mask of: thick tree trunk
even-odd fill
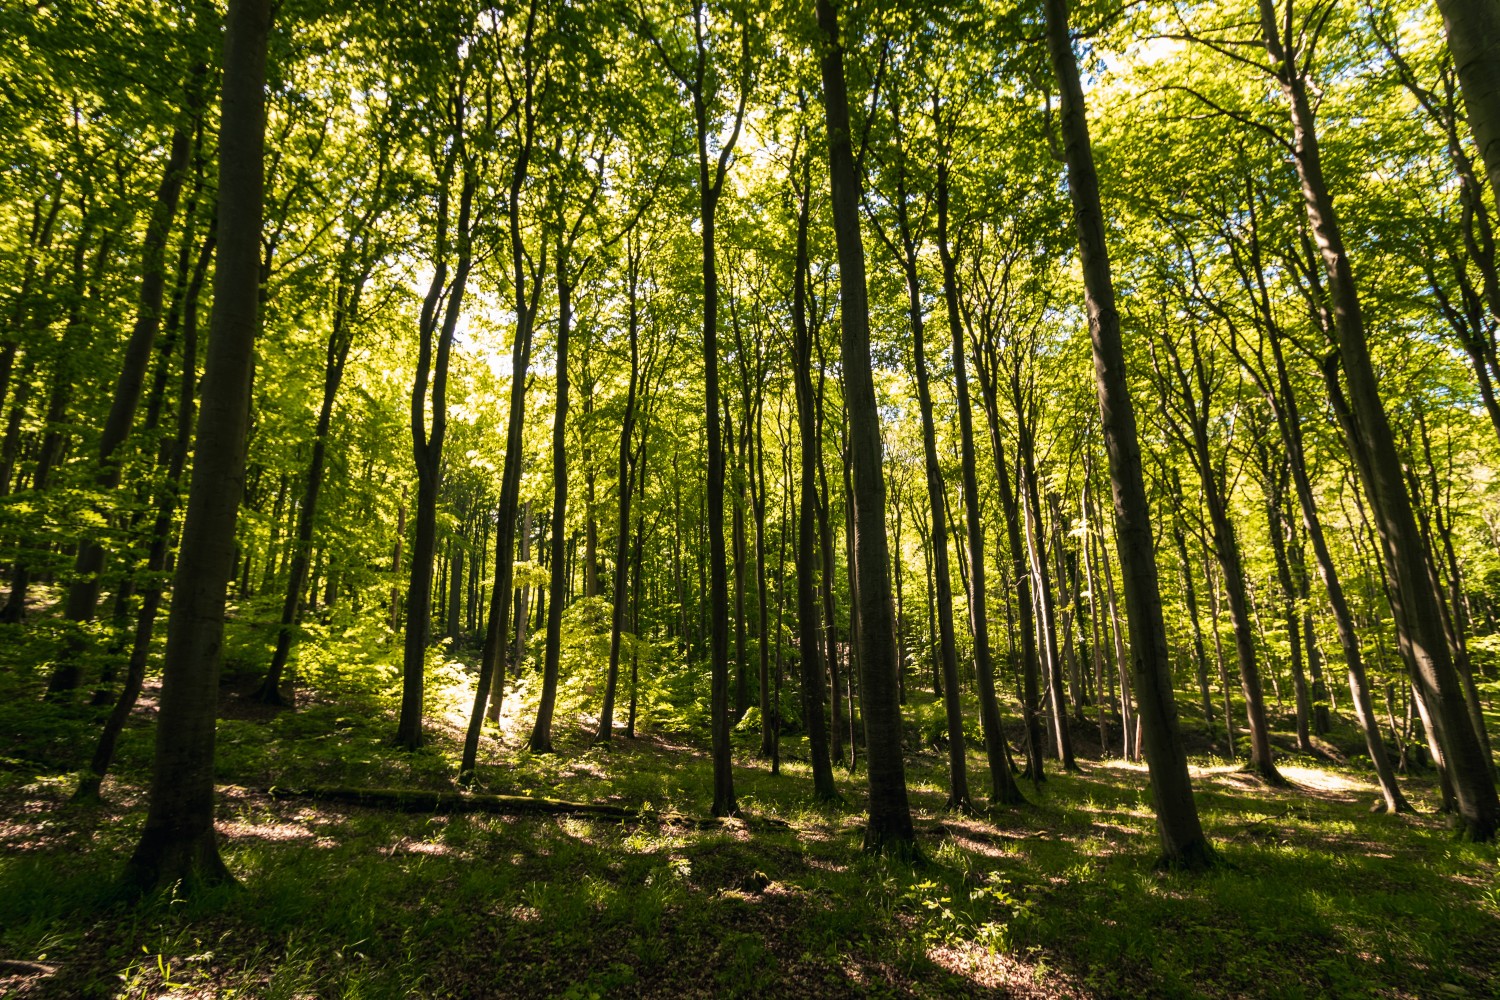
[[[1391,603],[1403,649],[1430,713],[1432,729],[1454,790],[1464,837],[1481,841],[1493,840],[1500,825],[1500,808],[1491,765],[1468,718],[1462,689],[1443,631],[1440,601],[1428,580],[1420,535],[1401,473],[1402,468],[1369,353],[1358,291],[1329,188],[1323,175],[1316,124],[1297,53],[1281,37],[1272,0],[1261,0],[1262,28],[1288,104],[1295,135],[1295,158],[1306,211],[1325,271],[1331,326],[1348,393],[1341,420],[1378,527]],[[1454,60],[1473,83],[1465,82],[1465,99],[1481,109],[1474,126],[1490,131],[1499,123],[1487,113],[1497,89],[1481,81],[1482,74],[1500,74],[1500,62],[1484,56],[1482,46],[1496,46],[1500,37],[1494,29],[1467,36],[1467,28],[1483,29],[1481,6],[1471,1],[1454,8],[1472,16],[1458,22],[1465,31],[1450,31],[1450,41],[1459,38]],[[1500,157],[1494,139],[1481,134],[1487,164]]]
[[[879,416],[874,390],[869,340],[869,314],[859,213],[859,186],[855,168],[838,16],[830,0],[814,0],[824,44],[821,57],[834,229],[840,267],[842,362],[855,492],[857,577],[860,582],[860,608],[865,730],[868,762],[869,812],[864,848],[877,853],[888,849],[907,856],[918,853],[909,807],[905,777],[897,673],[890,616],[891,601],[885,522],[885,496]]]
[[[214,750],[225,597],[234,559],[235,525],[243,487],[250,390],[259,307],[259,261],[264,182],[266,52],[271,16],[268,0],[232,0],[226,19],[223,95],[220,135],[218,265],[214,281],[215,304],[204,376],[202,416],[197,433],[191,490],[174,581],[147,820],[122,878],[134,891],[145,892],[172,885],[232,880],[218,852],[214,828]]]
[[[1130,626],[1134,676],[1164,863],[1191,868],[1211,863],[1214,854],[1203,833],[1192,794],[1186,759],[1178,727],[1170,666],[1170,652],[1162,616],[1153,539],[1118,314],[1115,303],[1098,180],[1090,144],[1081,85],[1068,22],[1067,0],[1044,0],[1049,52],[1062,95],[1061,121],[1075,221],[1078,231],[1103,430],[1109,459],[1116,516],[1116,538],[1125,579],[1126,608]]]
[[[1491,191],[1500,191],[1500,9],[1490,0],[1437,0],[1437,6],[1444,19],[1448,43],[1469,115],[1469,121],[1489,176]]]

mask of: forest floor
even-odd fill
[[[706,747],[681,735],[646,734],[594,748],[577,713],[558,719],[555,755],[530,756],[515,702],[482,747],[482,791],[618,804],[646,811],[633,821],[577,815],[421,814],[272,796],[267,790],[318,787],[451,789],[462,732],[462,684],[433,698],[429,746],[414,755],[392,750],[392,691],[355,683],[305,696],[297,710],[271,711],[243,700],[247,677],[227,679],[218,755],[220,843],[240,885],[125,907],[111,889],[143,821],[153,703],[150,690],[121,744],[118,775],[105,782],[106,806],[83,809],[66,802],[105,709],[40,701],[43,667],[11,647],[0,675],[0,995],[20,997],[446,997],[991,996],[1426,997],[1500,996],[1500,881],[1495,847],[1457,843],[1437,815],[1431,777],[1402,779],[1419,815],[1372,815],[1373,787],[1352,757],[1359,740],[1342,726],[1318,757],[1282,757],[1289,789],[1270,789],[1214,756],[1194,756],[1198,804],[1223,864],[1205,875],[1159,873],[1144,768],[1120,761],[1081,760],[1079,770],[1025,786],[1029,806],[962,816],[945,813],[946,755],[931,747],[908,755],[908,772],[923,859],[916,867],[860,852],[864,774],[836,770],[845,806],[814,805],[803,739],[787,737],[780,776],[771,776],[751,726],[736,732],[735,786],[743,818],[704,825],[711,781]],[[917,720],[939,717],[930,695],[912,695]],[[983,761],[970,753],[970,785],[985,788]]]

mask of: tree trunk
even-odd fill
[[[887,850],[910,856],[918,853],[908,802],[902,751],[902,732],[892,628],[888,558],[884,519],[885,499],[879,417],[873,382],[869,340],[869,314],[859,213],[859,184],[855,169],[844,68],[837,13],[830,0],[815,0],[817,19],[825,42],[821,56],[833,221],[839,261],[843,382],[855,489],[857,578],[860,582],[859,622],[862,630],[864,713],[868,763],[869,811],[864,848],[875,853]]]
[[[1491,191],[1500,191],[1500,12],[1490,0],[1438,0],[1437,6],[1443,17],[1449,46],[1469,115],[1469,121],[1489,176]]]
[[[459,212],[454,237],[457,254],[451,285],[447,283],[448,227],[450,189],[462,135],[464,110],[461,101],[456,108],[453,143],[439,176],[438,221],[436,268],[419,320],[419,353],[411,400],[411,423],[414,461],[419,481],[414,516],[403,656],[403,687],[396,741],[403,749],[415,750],[422,744],[426,653],[431,624],[432,582],[436,540],[436,519],[447,418],[446,397],[449,361],[472,261],[470,223],[476,179],[468,162],[463,164]],[[431,427],[425,430],[430,372]]]
[[[945,489],[937,453],[934,422],[925,351],[925,335],[922,296],[917,270],[918,244],[907,219],[907,201],[903,175],[895,203],[901,240],[902,266],[906,284],[913,361],[922,434],[925,476],[931,515],[931,539],[939,634],[939,661],[943,683],[949,770],[949,793],[946,808],[958,811],[972,811],[966,773],[966,753],[953,618],[952,575],[948,559]]]
[[[537,714],[529,742],[532,754],[552,753],[551,728],[559,677],[562,612],[569,596],[566,519],[568,486],[566,424],[569,400],[568,346],[571,329],[571,286],[565,246],[559,241],[556,267],[558,302],[558,325],[554,364],[556,380],[554,422],[552,431],[553,503],[550,521],[551,541],[550,551],[552,570],[549,580],[542,681]]]
[[[1478,841],[1492,841],[1500,824],[1500,808],[1492,768],[1469,721],[1462,689],[1443,632],[1439,599],[1428,581],[1419,531],[1402,478],[1402,468],[1370,358],[1357,286],[1329,189],[1323,174],[1316,125],[1297,51],[1281,38],[1271,0],[1261,0],[1262,28],[1289,106],[1295,137],[1295,158],[1306,211],[1325,271],[1332,330],[1349,395],[1339,408],[1344,431],[1371,505],[1379,531],[1393,614],[1405,655],[1430,712],[1435,742],[1440,746],[1456,798],[1463,836]],[[1479,59],[1483,46],[1496,46],[1496,31],[1469,36],[1450,30],[1450,39],[1460,38],[1454,61],[1469,78],[1464,83],[1466,101],[1482,104],[1475,125],[1489,131],[1496,125],[1483,95],[1498,92],[1476,79],[1487,72],[1500,75],[1500,61]],[[1480,134],[1488,165],[1497,152],[1493,139]],[[1456,9],[1481,11],[1471,2]],[[1463,27],[1483,27],[1464,19]]]
[[[815,798],[826,801],[838,798],[830,760],[825,705],[823,650],[823,610],[819,605],[817,578],[818,567],[817,512],[819,508],[817,488],[818,458],[821,452],[812,379],[812,335],[807,318],[808,238],[811,194],[810,155],[801,161],[797,205],[797,229],[792,312],[793,328],[793,372],[800,439],[797,520],[797,542],[794,555],[797,586],[798,639],[803,717],[808,739]],[[832,568],[824,564],[823,573],[828,575]]]
[[[978,484],[971,400],[967,378],[964,333],[956,264],[949,242],[948,198],[949,194],[948,157],[944,155],[939,159],[937,181],[938,222],[937,239],[942,269],[950,335],[960,433],[963,497],[966,515],[970,589],[969,612],[979,693],[980,711],[991,781],[990,799],[993,804],[1015,805],[1025,801],[1015,778],[1001,721],[989,640],[984,531]],[[938,117],[937,97],[934,98],[934,118]]]
[[[1044,0],[1049,53],[1062,95],[1061,121],[1068,171],[1069,189],[1078,232],[1104,436],[1109,459],[1116,516],[1116,538],[1125,579],[1126,607],[1130,626],[1134,676],[1164,863],[1191,868],[1211,863],[1214,855],[1199,822],[1177,721],[1170,666],[1170,650],[1163,621],[1150,519],[1105,235],[1104,218],[1086,120],[1083,95],[1069,27],[1066,0]]]
[[[137,893],[169,886],[233,880],[218,853],[214,829],[214,750],[225,596],[234,558],[235,524],[243,488],[250,387],[258,322],[260,233],[262,224],[266,54],[271,15],[268,0],[233,0],[226,16],[219,172],[218,262],[214,282],[214,311],[204,374],[202,415],[197,434],[190,496],[174,582],[147,820],[122,878]]]

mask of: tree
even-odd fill
[[[858,616],[861,633],[865,731],[868,761],[869,808],[865,850],[915,856],[918,852],[909,809],[901,744],[901,722],[884,512],[885,502],[879,419],[870,367],[869,314],[859,210],[859,188],[855,166],[839,17],[830,0],[815,0],[819,37],[818,47],[823,85],[833,224],[839,264],[845,407],[848,415],[854,492],[856,575],[860,583]]]
[[[176,884],[215,883],[233,879],[218,853],[213,822],[214,784],[213,765],[225,594],[234,560],[234,532],[243,485],[249,395],[258,322],[265,132],[265,78],[272,5],[266,0],[233,0],[225,18],[217,232],[218,258],[214,281],[214,309],[204,373],[203,400],[180,556],[174,576],[155,755],[146,824],[122,878],[133,891],[146,892]]]
[[[1192,793],[1171,684],[1170,655],[1162,614],[1154,548],[1132,403],[1106,239],[1103,214],[1077,62],[1072,46],[1066,0],[1045,0],[1048,51],[1062,97],[1060,123],[1083,272],[1101,416],[1109,462],[1116,521],[1116,543],[1125,578],[1126,609],[1131,635],[1132,664],[1164,864],[1192,868],[1211,864],[1215,855],[1202,831]]]

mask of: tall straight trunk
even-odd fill
[[[761,713],[761,754],[773,757],[773,769],[776,765],[777,737],[779,730],[779,702],[773,705],[771,697],[769,635],[769,597],[767,584],[765,542],[766,501],[762,415],[764,405],[756,398],[754,428],[751,438],[750,468],[751,510],[755,534],[754,549],[756,579],[759,701]],[[778,608],[776,640],[778,663],[780,654],[780,613]]]
[[[446,636],[456,646],[461,634],[461,610],[465,560],[465,552],[467,541],[464,534],[461,530],[450,539],[449,550],[449,590],[444,623]]]
[[[901,719],[891,617],[891,601],[885,521],[885,497],[879,415],[874,389],[869,340],[869,314],[859,213],[859,184],[855,168],[843,58],[837,14],[831,0],[814,0],[818,22],[825,44],[820,59],[826,117],[833,222],[839,262],[843,382],[855,492],[857,577],[859,581],[865,731],[868,763],[869,812],[864,844],[867,851],[918,854],[908,801],[902,749]]]
[[[1180,566],[1185,600],[1190,622],[1193,639],[1193,654],[1196,680],[1198,685],[1202,709],[1210,740],[1214,737],[1214,713],[1205,644],[1203,640],[1201,622],[1192,565],[1188,553],[1184,529],[1179,518],[1173,518],[1172,531]],[[1176,491],[1180,496],[1180,485]]]
[[[966,753],[953,614],[952,582],[947,537],[945,487],[937,453],[935,429],[925,350],[925,327],[922,296],[917,267],[919,245],[908,220],[905,175],[902,171],[895,203],[900,239],[901,263],[906,283],[908,315],[922,437],[925,476],[931,515],[931,539],[939,634],[938,660],[943,682],[949,770],[949,793],[946,808],[961,811],[972,810],[967,780]]]
[[[1077,766],[1073,756],[1064,693],[1061,652],[1058,646],[1051,576],[1047,563],[1043,524],[1032,449],[1029,445],[1029,434],[1024,430],[1019,389],[1015,388],[1018,436],[1022,441],[1020,449],[1019,486],[1022,492],[1029,556],[1038,599],[1035,605],[1038,629],[1045,655],[1046,677],[1054,749],[1065,770],[1076,770]]]
[[[716,256],[716,214],[730,162],[743,122],[750,83],[749,24],[742,25],[738,101],[732,134],[711,153],[710,105],[717,95],[718,83],[708,75],[709,58],[704,3],[696,0],[693,7],[695,48],[690,73],[682,73],[669,63],[669,68],[691,95],[697,165],[702,283],[702,356],[704,363],[704,401],[707,454],[705,506],[708,559],[705,610],[709,611],[710,717],[713,783],[712,814],[717,817],[737,814],[732,769],[728,622],[724,610],[729,607],[728,574],[724,518],[725,492],[725,448],[719,373],[719,287]]]
[[[746,551],[747,545],[745,518],[745,489],[747,437],[748,429],[742,426],[739,435],[735,435],[731,413],[725,408],[725,435],[730,443],[730,454],[733,467],[728,474],[732,484],[731,509],[731,549],[733,580],[734,650],[735,658],[733,717],[737,723],[749,708],[748,670],[746,644],[747,632],[745,592]]]
[[[999,494],[1004,514],[1010,557],[1010,572],[1016,591],[1016,615],[1019,620],[1020,657],[1026,757],[1024,776],[1036,783],[1044,779],[1042,748],[1044,739],[1040,708],[1040,665],[1035,631],[1030,573],[1018,492],[1013,486],[1001,432],[998,404],[997,380],[994,369],[977,360],[976,365],[984,401]]]
[[[894,538],[892,546],[895,609],[894,614],[896,633],[899,699],[902,706],[906,704],[907,647],[905,629],[906,615],[903,587],[903,522],[904,506],[898,494],[892,498],[895,515]]]
[[[519,601],[515,642],[511,658],[515,674],[519,678],[521,667],[528,654],[528,631],[530,615],[530,602],[532,587],[528,583],[519,588]],[[531,502],[527,500],[522,506],[522,524],[519,545],[518,560],[523,563],[530,563],[532,556],[531,547],[533,532],[533,518]]]
[[[1277,785],[1286,783],[1276,768],[1270,742],[1252,620],[1250,601],[1237,533],[1230,519],[1206,450],[1206,442],[1200,446],[1197,460],[1214,542],[1214,551],[1223,576],[1224,592],[1234,637],[1249,734],[1250,754],[1247,767],[1269,783]]]
[[[1280,489],[1271,490],[1274,496],[1267,500],[1266,510],[1268,534],[1271,540],[1282,600],[1280,609],[1290,646],[1290,661],[1294,695],[1296,737],[1299,749],[1311,753],[1312,701],[1303,661],[1303,647],[1301,637],[1301,620],[1296,607],[1296,593],[1287,552],[1289,526],[1281,502]]]
[[[1095,563],[1096,531],[1092,497],[1092,461],[1086,458],[1082,496],[1084,562],[1089,598],[1089,614],[1093,644],[1093,665],[1096,709],[1101,759],[1107,759],[1109,753],[1106,709],[1109,700],[1106,695],[1100,620],[1101,612]]]
[[[459,211],[453,240],[457,256],[450,285],[448,277],[450,187],[455,173],[458,147],[462,144],[463,106],[458,104],[452,145],[439,176],[438,220],[436,268],[419,320],[419,352],[411,399],[411,422],[413,457],[418,479],[406,606],[402,695],[396,742],[404,749],[415,750],[422,744],[426,654],[431,624],[432,583],[436,541],[436,521],[447,420],[446,396],[449,361],[472,262],[471,219],[476,180],[469,163],[463,163]],[[427,428],[429,393],[432,424]]]
[[[1211,624],[1215,650],[1215,658],[1219,678],[1226,735],[1227,756],[1232,760],[1237,758],[1231,691],[1220,626],[1221,604],[1219,578],[1214,576],[1206,529],[1202,529],[1199,537],[1204,571],[1208,575]]]
[[[945,154],[939,158],[937,178],[938,225],[936,234],[943,275],[945,300],[950,333],[961,448],[961,470],[966,521],[970,585],[969,614],[979,692],[980,712],[991,781],[991,803],[1013,805],[1025,801],[1015,780],[1000,715],[988,629],[984,529],[978,484],[971,397],[968,384],[964,331],[956,263],[949,241],[949,160]],[[937,97],[934,98],[934,118],[938,117]]]
[[[626,738],[635,739],[636,729],[638,701],[639,654],[642,639],[641,632],[641,615],[643,580],[642,567],[644,534],[645,536],[644,511],[646,491],[646,456],[643,450],[641,457],[641,473],[637,478],[640,484],[640,504],[637,509],[635,537],[632,558],[633,594],[631,604],[631,624],[633,641],[631,647],[630,693],[626,727]]]
[[[569,575],[565,570],[568,560],[567,508],[568,482],[566,424],[569,401],[568,347],[571,328],[571,285],[566,252],[560,240],[555,264],[558,300],[558,325],[555,349],[555,404],[552,434],[553,503],[550,521],[552,533],[550,551],[552,570],[549,581],[541,692],[535,721],[529,742],[531,753],[552,753],[551,728],[559,676],[562,613],[570,595]]]
[[[1170,667],[1170,651],[1162,615],[1154,546],[1118,314],[1115,303],[1098,180],[1090,144],[1083,97],[1069,26],[1066,0],[1044,0],[1048,48],[1062,97],[1061,117],[1070,192],[1079,239],[1103,430],[1109,459],[1116,518],[1116,536],[1125,583],[1127,616],[1130,623],[1134,677],[1164,863],[1191,868],[1211,863],[1214,853],[1203,833],[1195,805],[1177,719]]]
[[[219,169],[218,260],[214,282],[214,308],[204,375],[202,415],[197,432],[191,489],[174,581],[147,818],[140,839],[124,871],[123,881],[136,892],[233,880],[219,855],[214,828],[214,751],[224,607],[234,556],[235,525],[243,487],[250,390],[259,307],[259,261],[264,182],[266,52],[271,16],[269,0],[232,0],[226,16]]]
[[[1295,136],[1295,158],[1305,208],[1325,273],[1332,331],[1347,387],[1347,399],[1339,407],[1341,421],[1379,531],[1393,613],[1404,653],[1431,715],[1432,728],[1454,790],[1463,836],[1477,841],[1492,841],[1500,824],[1500,808],[1491,765],[1468,718],[1463,692],[1443,631],[1440,599],[1428,580],[1419,529],[1402,478],[1402,467],[1371,361],[1358,291],[1332,198],[1323,173],[1316,125],[1299,53],[1291,42],[1290,8],[1285,28],[1280,27],[1271,0],[1260,0],[1262,30],[1288,105]],[[1471,81],[1487,71],[1478,46],[1497,44],[1494,30],[1461,40],[1454,59]],[[1475,126],[1490,131],[1496,124],[1482,95],[1494,89],[1464,82],[1466,101],[1483,106]],[[1480,135],[1488,166],[1498,154],[1491,138]],[[1488,73],[1500,75],[1500,65],[1490,59]],[[1480,10],[1476,5],[1458,3],[1454,10]],[[1483,27],[1465,20],[1464,27]]]
[[[630,367],[626,398],[619,439],[617,465],[618,500],[612,597],[609,657],[604,695],[595,743],[609,742],[613,733],[615,700],[627,601],[631,503],[634,493],[636,444],[634,440],[637,417],[637,401],[641,391],[640,315],[638,297],[639,253],[631,255],[627,263],[627,286],[628,308],[627,332],[630,355]],[[643,462],[645,444],[644,435],[640,446]]]
[[[818,391],[816,399],[815,456],[819,481],[819,502],[817,506],[819,529],[822,600],[825,619],[824,639],[826,651],[826,663],[831,694],[831,751],[833,759],[842,760],[844,743],[844,713],[842,688],[839,681],[839,664],[838,633],[834,590],[837,563],[833,547],[829,491],[823,447],[823,391],[825,386],[823,358],[820,348]]]
[[[796,519],[796,500],[792,491],[792,474],[790,450],[784,449],[782,455],[782,482],[784,502],[782,506],[780,528],[777,542],[778,558],[776,598],[774,674],[770,693],[770,711],[769,735],[771,746],[771,774],[780,775],[780,750],[782,723],[782,688],[784,665],[783,630],[786,600],[786,553],[789,540],[791,522]],[[779,435],[784,443],[790,440],[789,426]],[[763,480],[761,488],[763,494],[765,488]],[[781,414],[778,407],[778,423]]]
[[[844,485],[845,513],[844,526],[845,556],[850,597],[848,640],[845,645],[845,702],[847,709],[847,722],[844,735],[847,739],[847,757],[843,761],[851,775],[856,770],[858,741],[857,734],[857,703],[854,691],[855,677],[860,667],[859,586],[854,534],[855,524],[852,476],[846,445],[842,464]]]
[[[796,428],[798,432],[798,507],[796,511],[796,547],[793,557],[796,573],[796,642],[802,678],[802,722],[807,730],[808,758],[813,769],[813,795],[825,802],[839,797],[828,753],[828,725],[823,709],[823,609],[819,606],[817,520],[817,457],[822,451],[822,441],[817,434],[816,402],[813,398],[813,336],[807,322],[807,234],[811,195],[811,165],[803,157],[796,194],[796,256],[792,280],[792,379],[796,395]]]
[[[1301,629],[1310,680],[1310,693],[1313,715],[1313,732],[1320,736],[1327,735],[1331,730],[1330,703],[1336,707],[1326,683],[1323,659],[1316,633],[1310,601],[1310,589],[1304,549],[1299,535],[1293,527],[1289,534],[1288,553],[1302,625]]]
[[[924,572],[926,585],[927,611],[927,654],[930,668],[934,698],[942,699],[944,688],[938,653],[936,600],[932,556],[932,548],[930,532],[927,527],[928,522],[923,522],[920,526],[923,551]]]

